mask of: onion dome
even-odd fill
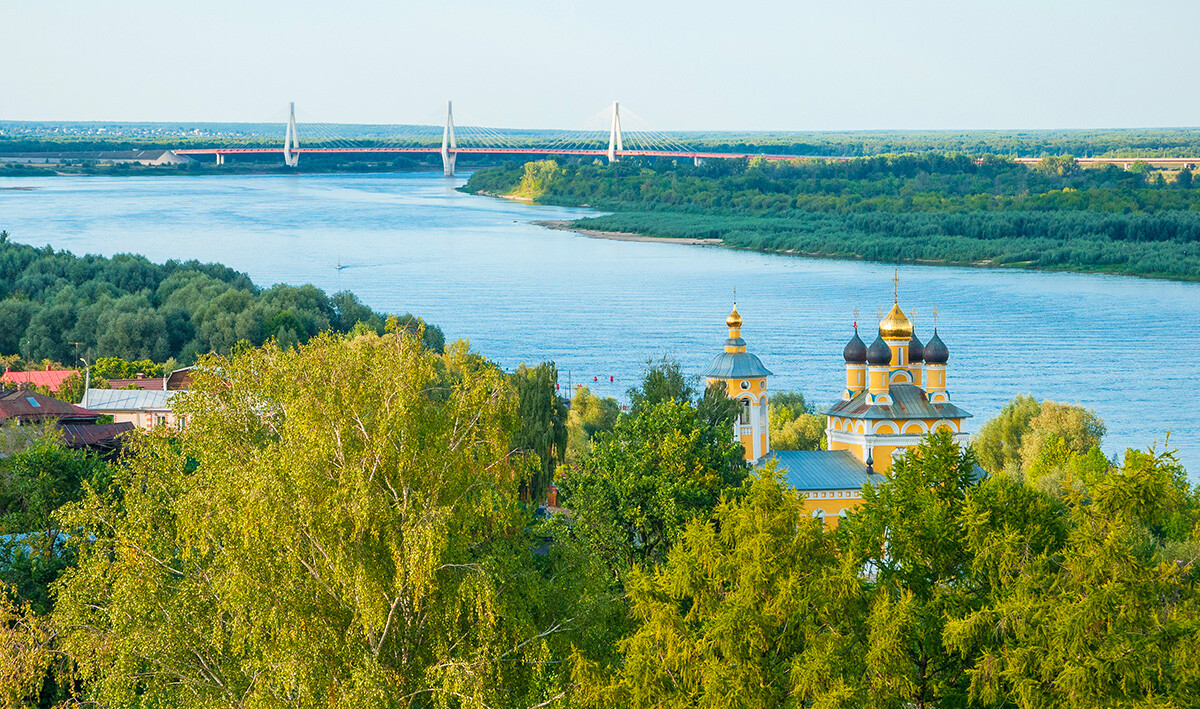
[[[844,349],[843,354],[846,363],[851,364],[865,364],[867,360],[867,347],[860,337],[855,326],[854,336],[847,344]]]
[[[890,347],[883,340],[882,336],[878,336],[871,346],[868,348],[866,359],[869,364],[878,366],[891,364],[892,354]]]
[[[726,320],[727,327],[732,328],[740,328],[742,324],[742,319],[736,307],[736,302],[732,311]]]
[[[914,332],[908,344],[908,359],[910,363],[915,363],[923,360],[923,346],[921,342],[917,337]]]
[[[910,320],[899,307],[897,303],[893,307],[880,323],[880,333],[884,338],[891,339],[908,339],[912,337],[913,331],[913,326]]]
[[[934,335],[924,348],[923,353],[926,363],[933,364],[944,364],[948,361],[949,353],[947,347],[940,338],[935,327]]]

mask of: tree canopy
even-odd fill
[[[74,363],[81,354],[163,363],[172,357],[187,365],[208,352],[228,353],[239,341],[257,346],[273,338],[285,346],[302,343],[326,329],[346,333],[360,323],[382,335],[387,316],[372,311],[347,290],[330,296],[311,285],[293,286],[280,284],[264,289],[255,286],[246,275],[219,264],[171,261],[157,265],[140,256],[120,254],[111,258],[89,255],[81,257],[49,247],[37,248],[13,242],[6,232],[0,232],[0,355],[18,354],[28,361],[47,359]],[[422,325],[427,345],[438,350],[445,344],[439,328],[419,323],[409,314],[401,322],[415,331]],[[79,351],[73,343],[85,343]]]

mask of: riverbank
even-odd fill
[[[572,222],[601,212],[470,196],[454,190],[461,182],[434,172],[367,176],[159,177],[132,181],[122,177],[53,177],[16,181],[1,186],[37,188],[0,192],[1,225],[19,242],[88,254],[141,253],[157,264],[173,259],[224,263],[262,285],[311,283],[328,294],[350,291],[375,312],[414,312],[443,328],[449,340],[468,337],[473,348],[507,369],[554,360],[564,381],[586,384],[596,395],[620,398],[640,377],[646,361],[672,355],[688,373],[701,371],[720,350],[734,287],[751,348],[773,372],[771,390],[803,389],[815,403],[836,402],[844,390],[842,350],[852,331],[854,308],[869,314],[892,300],[894,266],[851,259],[784,258],[740,248],[658,247],[622,240],[571,236],[529,223],[535,220]],[[923,341],[933,332],[932,307],[940,312],[940,335],[951,351],[950,383],[956,400],[982,423],[1021,392],[1086,406],[1104,418],[1109,428],[1107,454],[1163,440],[1166,430],[1188,469],[1200,471],[1200,414],[1188,408],[1162,405],[1195,385],[1200,359],[1187,323],[1200,322],[1200,285],[1011,269],[899,266],[901,302],[921,312],[914,320]],[[1118,357],[1097,368],[1096,354],[1112,347],[1113,333],[1120,333],[1122,351],[1171,353],[1155,362],[1153,376],[1146,376],[1137,357]],[[995,352],[1010,352],[1020,342],[1019,362],[998,368]],[[681,224],[674,236],[713,237]],[[591,230],[621,232],[589,221],[580,223]]]
[[[838,163],[678,165],[582,164],[539,161],[474,172],[463,191],[477,194],[520,195],[535,204],[602,209],[610,214],[574,221],[572,229],[660,238],[719,240],[723,246],[761,252],[877,262],[1095,273],[1190,281],[1200,281],[1200,184],[1187,169],[1169,175],[1151,170],[1121,170],[1112,166],[1084,168],[1070,158],[1049,159],[1033,167],[1009,159],[932,155],[892,156]]]
[[[723,245],[722,239],[716,238],[662,237],[633,233],[597,230],[575,227],[573,221],[565,220],[538,220],[530,223],[550,229],[571,232],[590,238],[602,239],[631,242],[648,242],[708,246],[719,246]],[[530,200],[521,198],[523,202]]]

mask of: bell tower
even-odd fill
[[[739,414],[733,425],[733,438],[742,444],[747,461],[757,461],[769,452],[769,406],[767,378],[772,374],[755,355],[748,353],[745,340],[741,336],[742,320],[735,301],[733,309],[726,320],[728,333],[723,352],[716,357],[702,373],[708,386],[723,385],[728,396],[740,404]]]

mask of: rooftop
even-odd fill
[[[60,370],[42,369],[44,370],[18,371],[6,370],[0,377],[0,382],[15,384],[27,383],[33,386],[45,387],[53,393],[57,391],[65,380],[78,372],[72,369]]]
[[[766,368],[757,356],[744,352],[733,353],[723,352],[715,357],[705,369],[701,372],[701,376],[707,377],[728,379],[761,377],[774,374]]]
[[[100,412],[125,411],[167,410],[171,408],[171,400],[177,392],[173,391],[155,390],[132,390],[88,389],[84,398],[84,404],[90,408]]]
[[[919,419],[968,418],[972,415],[950,403],[930,403],[925,391],[912,384],[893,383],[888,387],[893,403],[886,405],[873,405],[867,401],[867,392],[861,392],[848,401],[844,400],[838,402],[823,412],[826,415],[839,416],[856,419],[881,419],[896,420]]]
[[[819,450],[815,451],[772,451],[764,457],[763,463],[775,460],[786,484],[799,491],[822,490],[857,490],[868,484],[874,485],[883,481],[885,476],[876,472],[868,473],[866,465],[846,450],[831,451]]]
[[[31,420],[44,420],[48,419],[63,420],[94,421],[99,418],[100,413],[29,390],[5,390],[0,393],[0,420],[14,419]]]
[[[121,443],[121,437],[135,429],[134,425],[129,422],[106,424],[61,424],[57,427],[62,432],[64,443],[71,449],[87,448],[103,450],[113,450],[119,448]]]

